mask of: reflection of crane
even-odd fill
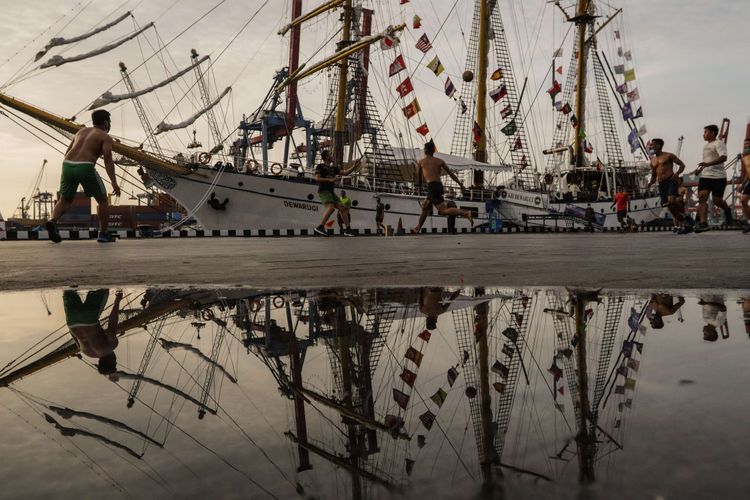
[[[47,161],[45,158],[40,169],[32,184],[32,188],[27,196],[22,197],[16,212],[13,216],[23,219],[41,219],[50,217],[53,206],[53,194],[49,192],[41,192],[39,187],[44,176]]]

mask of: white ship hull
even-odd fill
[[[317,197],[317,185],[309,180],[257,175],[237,172],[225,172],[216,180],[217,170],[202,168],[199,172],[205,176],[170,176],[150,170],[152,178],[160,188],[166,191],[188,210],[205,229],[230,230],[263,230],[269,233],[273,231],[310,230],[320,224],[325,208]],[[501,192],[499,213],[502,219],[524,225],[523,214],[538,215],[549,214],[551,209],[563,213],[569,204],[585,209],[586,203],[551,203],[545,194],[505,190]],[[406,231],[418,224],[422,196],[387,192],[378,194],[385,207],[384,224],[397,229],[399,220]],[[351,222],[352,229],[376,231],[375,211],[376,207],[375,193],[371,189],[344,186],[348,196],[352,199]],[[629,214],[638,223],[651,221],[659,216],[660,209],[648,208],[658,206],[655,199],[632,201],[633,211]],[[459,207],[472,210],[475,215],[474,226],[487,224],[490,218],[483,200],[474,201],[462,199],[455,202]],[[611,202],[591,203],[596,212],[606,214],[604,226],[610,228],[619,226],[615,214],[610,208]],[[434,212],[424,224],[423,230],[441,232],[448,227],[448,218]],[[466,219],[456,218],[456,229],[460,232],[471,227]],[[214,208],[207,200],[213,196],[220,205],[226,201],[223,209]],[[528,225],[542,225],[540,220],[529,220]],[[333,215],[333,225],[328,229],[338,229]],[[554,226],[555,222],[548,220],[546,226]]]

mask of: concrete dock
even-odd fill
[[[100,244],[95,241],[65,241],[58,245],[47,241],[0,241],[0,291],[68,286],[231,285],[266,287],[399,286],[452,285],[481,286],[544,286],[599,287],[629,289],[719,288],[750,289],[750,236],[737,231],[712,231],[707,233],[679,236],[668,232],[633,234],[605,233],[493,235],[489,234],[431,235],[393,237],[221,238],[177,239],[124,239],[112,244]]]

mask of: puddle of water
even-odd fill
[[[578,293],[560,289],[418,289],[304,290],[196,289],[126,289],[120,299],[115,291],[54,290],[0,294],[0,407],[0,435],[6,460],[0,474],[2,496],[70,498],[84,496],[340,498],[434,497],[551,498],[713,498],[746,497],[750,483],[745,473],[750,436],[745,432],[750,344],[750,293]]]

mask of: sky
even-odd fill
[[[7,5],[0,23],[0,90],[63,116],[87,120],[86,105],[111,86],[114,93],[123,92],[116,62],[126,62],[138,89],[165,78],[165,65],[171,74],[188,65],[190,48],[213,57],[210,85],[215,94],[231,84],[233,90],[217,113],[225,127],[235,126],[243,114],[252,113],[269,90],[274,72],[286,64],[288,41],[275,33],[289,17],[289,1],[273,0],[225,0],[204,18],[198,19],[222,0],[108,0],[96,2],[76,0],[28,0]],[[725,0],[711,4],[682,0],[599,2],[606,16],[614,3],[625,9],[610,25],[621,29],[621,41],[604,34],[599,37],[600,48],[615,65],[617,45],[632,51],[645,123],[651,136],[664,138],[667,150],[675,151],[679,136],[686,137],[680,154],[690,172],[701,159],[703,126],[730,118],[729,157],[739,153],[749,112],[746,88],[750,77],[745,30],[746,8],[744,0]],[[445,75],[460,83],[473,4],[470,0],[414,0],[401,7],[399,0],[366,0],[365,5],[376,9],[376,30],[405,21],[409,26],[415,12],[423,19],[423,30],[411,30],[401,35],[401,45],[422,111],[419,119],[428,124],[440,150],[449,146],[456,104],[442,94]],[[542,164],[541,149],[550,146],[554,113],[544,92],[548,86],[552,51],[562,44],[567,27],[560,24],[561,12],[542,0],[504,1],[499,2],[511,50],[517,84],[528,78],[522,106],[533,110],[527,123],[536,161]],[[12,216],[22,196],[27,196],[45,158],[49,161],[40,188],[57,191],[62,153],[33,137],[0,115],[0,211],[6,218]],[[31,57],[53,36],[73,37],[117,17],[131,9],[139,26],[154,20],[157,28],[107,54],[50,71],[32,70],[23,81],[2,87],[16,76],[26,74]],[[406,122],[397,108],[396,78],[388,79],[386,69],[396,52],[376,49],[372,53],[371,90],[389,130],[402,132],[406,145],[419,146],[421,138],[413,131],[419,124]],[[160,121],[179,122],[200,108],[195,95],[181,100],[194,80],[185,78],[169,93],[143,97],[153,126]],[[338,16],[332,13],[304,26],[301,61],[315,61],[334,50],[324,43],[335,33]],[[326,100],[327,74],[307,80],[300,93],[306,118],[319,120]],[[108,107],[113,113],[113,134],[141,142],[145,137],[130,103]],[[97,48],[135,30],[133,20],[129,20],[71,48],[54,48],[49,54],[73,55]],[[164,139],[165,148],[178,150],[193,138],[189,129]],[[429,35],[435,48],[422,59],[413,43],[423,32]],[[423,66],[437,54],[447,70],[439,80]],[[205,144],[212,142],[204,121],[196,122],[197,139]],[[139,65],[160,44],[168,47],[143,66]],[[567,65],[570,48],[554,65]],[[304,0],[304,12],[322,2]],[[616,116],[623,141],[628,131]],[[590,130],[595,147],[599,136]],[[499,106],[489,110],[496,117]],[[573,0],[561,2],[567,8]]]

